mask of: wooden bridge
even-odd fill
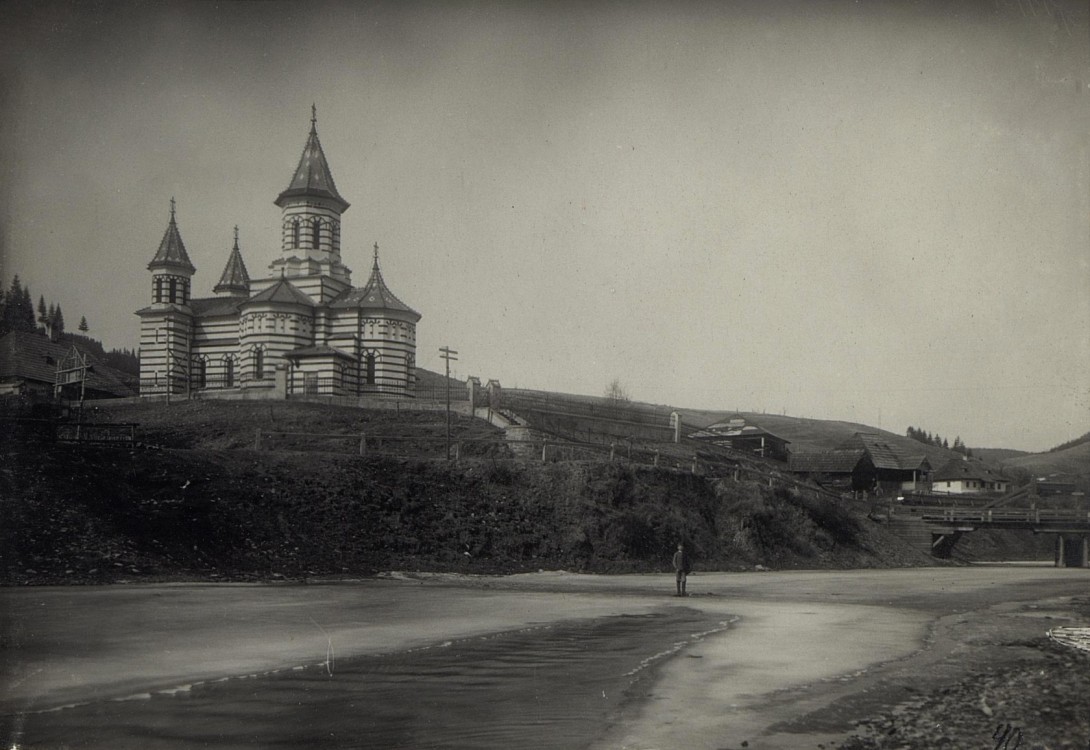
[[[1035,533],[1047,533],[1056,535],[1056,566],[1061,567],[1087,567],[1090,556],[1090,510],[1082,509],[930,506],[890,504],[887,511],[887,521],[899,528],[921,527],[931,534],[930,552],[937,557],[948,558],[958,539],[964,534],[980,529],[998,529],[1029,530]]]

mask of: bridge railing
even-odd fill
[[[1090,524],[1090,510],[1078,509],[1034,508],[972,508],[909,506],[890,504],[889,517],[916,517],[927,521],[947,523],[1019,524],[1064,523]]]

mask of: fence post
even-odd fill
[[[691,473],[695,474],[697,470],[697,458],[695,454],[692,459],[692,466]]]
[[[610,447],[610,462],[613,462],[615,458],[615,442],[611,442]]]
[[[365,433],[361,433],[360,437],[359,446],[359,455],[363,457],[366,453],[366,437]]]
[[[543,440],[542,449],[542,459],[541,457],[542,462],[546,462],[546,456],[547,440]]]
[[[254,450],[261,450],[261,430],[259,427],[255,429],[255,441]]]
[[[659,463],[659,452],[657,449],[654,454],[654,459],[653,463],[655,467],[658,467]]]
[[[459,442],[454,444],[454,457],[455,461],[459,460],[460,456],[460,449],[461,443]]]

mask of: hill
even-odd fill
[[[102,414],[117,421],[141,421],[140,440],[161,447],[137,449],[0,441],[0,579],[3,583],[153,579],[234,579],[366,574],[385,569],[451,570],[493,573],[543,568],[595,571],[664,571],[678,539],[687,541],[703,569],[859,567],[882,567],[934,563],[867,517],[867,506],[839,502],[826,495],[785,484],[700,477],[684,471],[608,461],[548,461],[516,459],[495,442],[486,456],[444,461],[435,442],[445,429],[442,413],[373,411],[288,402],[190,402],[104,406]],[[266,444],[254,451],[254,431],[272,426],[291,432],[320,432],[347,438],[295,443],[290,450]],[[356,452],[361,426],[374,441],[415,438],[410,457]],[[452,426],[459,436],[488,436],[480,421],[463,418]]]
[[[1034,475],[1043,476],[1054,474],[1066,474],[1085,478],[1090,476],[1090,442],[1081,442],[1070,447],[1038,454],[1030,454],[1013,458],[1004,462],[1004,466],[1024,470]]]
[[[991,448],[972,448],[972,455],[982,460],[993,464],[1000,465],[1012,459],[1024,456],[1031,455],[1027,452],[1013,449]]]

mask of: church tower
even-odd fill
[[[238,226],[234,227],[234,244],[226,265],[217,284],[213,288],[215,295],[243,298],[248,298],[250,293],[250,279],[239,249],[239,241]]]
[[[311,129],[297,167],[287,188],[279,194],[274,203],[281,209],[281,256],[269,265],[274,276],[261,285],[266,288],[280,278],[285,278],[319,304],[327,302],[351,286],[350,271],[341,261],[341,217],[350,205],[338,192],[316,130],[316,108],[312,107]]]
[[[193,315],[190,306],[191,279],[196,270],[189,257],[177,226],[175,201],[172,197],[169,222],[157,252],[147,267],[152,274],[152,304],[136,313],[141,317],[140,372],[142,393],[171,395],[188,392],[190,380],[190,356]]]

